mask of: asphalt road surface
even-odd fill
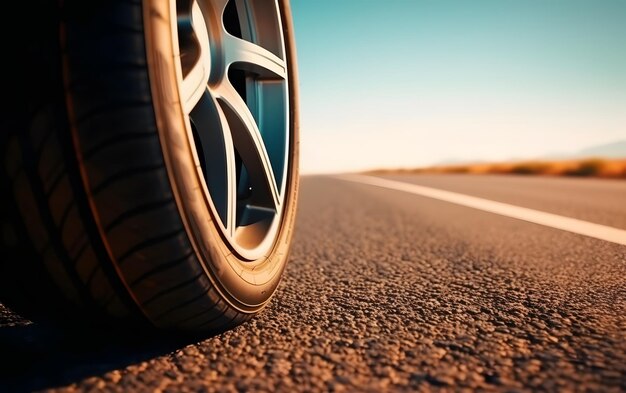
[[[89,344],[26,323],[0,307],[0,363],[4,364],[2,378],[14,389],[142,391],[387,391],[442,390],[531,391],[626,391],[626,246],[413,194],[326,177],[303,178],[296,237],[286,275],[270,306],[252,321],[229,332],[195,342],[140,343],[92,340]],[[397,176],[392,179],[471,195],[584,220],[621,229],[626,228],[626,181],[444,175],[440,176]]]

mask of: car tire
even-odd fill
[[[1,182],[2,191],[0,295],[3,302],[33,320],[106,322],[115,325],[187,332],[223,331],[246,321],[266,306],[277,288],[287,261],[294,227],[298,188],[298,105],[294,36],[288,0],[106,1],[90,2],[67,0],[60,4],[44,2],[32,23],[38,26],[21,39],[13,69],[14,79],[5,85],[16,100],[3,108]]]

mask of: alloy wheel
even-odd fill
[[[178,41],[182,74],[180,97],[187,123],[188,133],[196,148],[196,163],[215,221],[219,225],[223,237],[235,252],[244,259],[255,260],[269,253],[277,237],[285,200],[286,176],[289,164],[289,103],[288,72],[283,31],[278,3],[274,0],[263,1],[245,0],[189,1],[177,1]]]

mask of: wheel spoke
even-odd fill
[[[237,193],[237,184],[235,158],[235,150],[233,146],[232,134],[229,126],[227,122],[226,116],[220,105],[215,105],[219,113],[220,121],[223,131],[225,146],[227,164],[226,165],[227,179],[226,183],[227,205],[227,214],[225,226],[230,235],[233,236],[235,232],[236,226]],[[215,100],[213,104],[217,104]]]
[[[252,198],[251,203],[256,206],[277,210],[280,205],[280,199],[277,184],[268,154],[263,139],[253,115],[245,102],[230,83],[224,81],[216,90],[217,99],[221,106],[228,121],[233,140],[234,147],[240,155],[248,173],[250,183],[252,187]]]
[[[219,16],[223,15],[224,11],[230,0],[211,0],[211,4],[216,11]]]
[[[203,167],[208,190],[214,205],[225,227],[229,233],[233,234],[236,226],[236,198],[237,186],[235,156],[231,132],[225,113],[215,99],[206,92],[200,98],[190,115],[191,121],[202,146],[200,161],[206,163]]]
[[[266,49],[258,45],[242,39],[235,37],[224,31],[224,42],[223,47],[225,63],[226,67],[231,66],[258,74],[261,78],[274,79],[286,79],[286,63],[280,58]]]
[[[191,13],[191,23],[195,36],[196,54],[197,61],[189,67],[183,78],[181,97],[182,103],[185,113],[189,114],[196,105],[206,90],[210,74],[211,64],[211,59],[208,32],[205,19],[197,2],[193,2]],[[187,23],[183,20],[181,23]]]

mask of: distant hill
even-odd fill
[[[589,147],[569,155],[569,157],[576,158],[598,157],[601,158],[626,158],[626,140],[623,140],[615,142]]]
[[[534,157],[525,157],[527,158],[514,157],[504,160],[500,162],[517,162],[537,160],[539,161],[546,160],[566,160],[592,158],[609,159],[617,159],[626,158],[626,139],[615,142],[592,146],[576,151],[561,151],[549,153],[545,155]],[[475,165],[486,164],[492,161],[475,159],[473,160],[469,159],[463,160],[452,158],[440,161],[432,165],[433,166]]]
[[[517,159],[503,160],[499,162],[487,162],[476,160],[472,162],[450,159],[434,165],[414,168],[393,168],[373,170],[368,172],[374,174],[412,173],[431,174],[461,173],[466,174],[506,174],[529,175],[576,176],[615,178],[626,179],[626,139],[615,142],[592,146],[573,152],[557,152],[540,157],[525,159]]]

